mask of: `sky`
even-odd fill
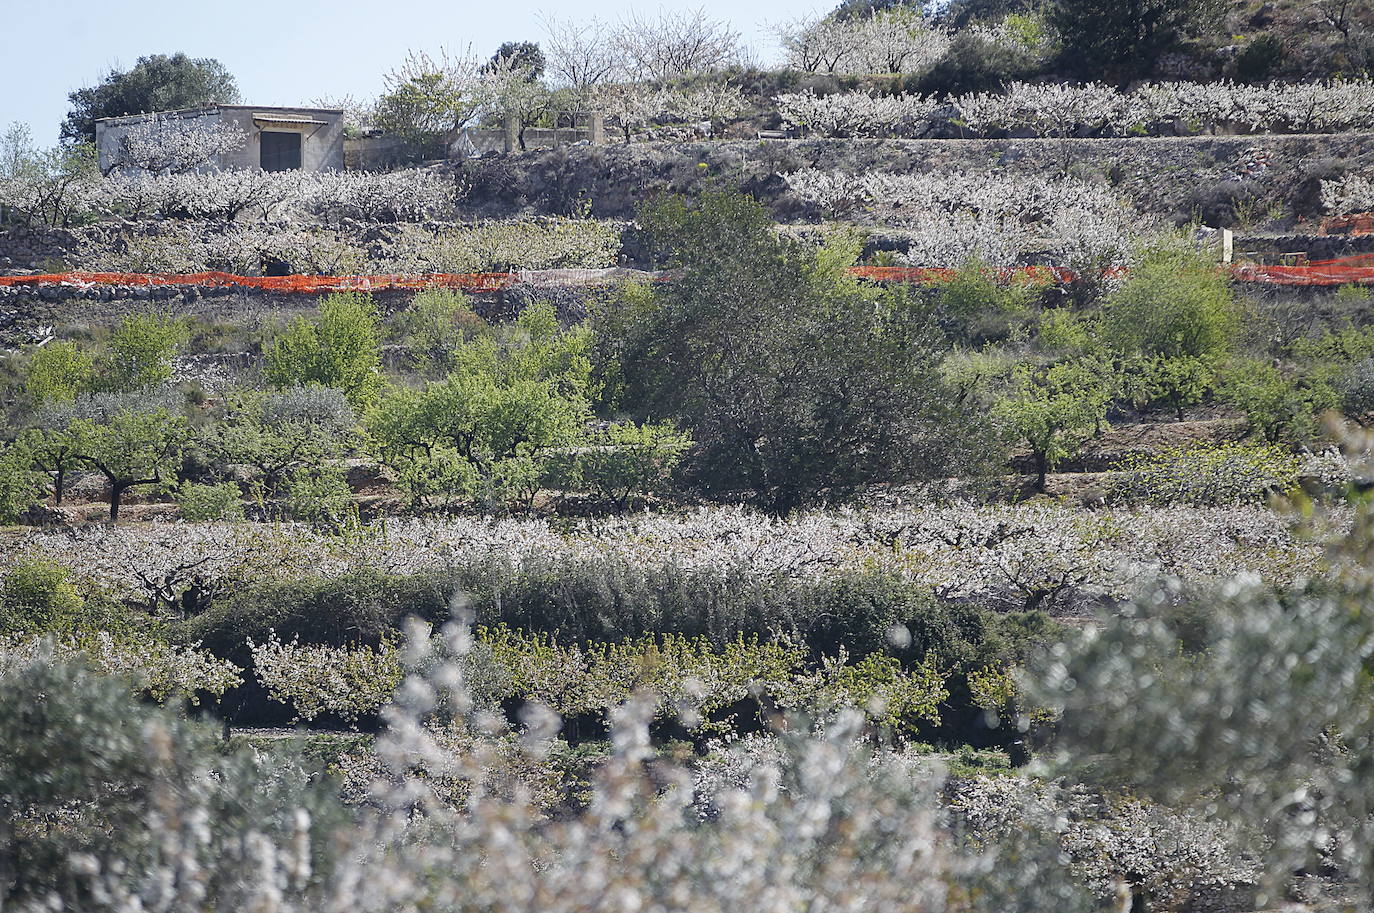
[[[68,110],[67,93],[98,82],[112,68],[127,70],[143,55],[182,51],[193,57],[217,57],[235,76],[245,104],[298,105],[322,96],[370,99],[380,92],[383,75],[402,61],[409,49],[437,52],[442,48],[488,56],[503,42],[542,39],[541,13],[568,19],[598,18],[613,22],[632,9],[651,14],[660,7],[620,0],[329,0],[231,0],[214,4],[193,0],[0,0],[0,129],[14,121],[28,123],[37,146],[56,144],[59,125]],[[685,0],[661,4],[667,9],[704,9],[713,17],[730,22],[765,62],[775,58],[778,50],[769,25],[833,6],[835,1],[813,5],[801,0]]]

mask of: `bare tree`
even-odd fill
[[[546,34],[545,51],[548,72],[555,82],[572,89],[579,98],[586,98],[599,86],[612,81],[620,75],[621,68],[611,28],[597,18],[584,21],[560,20],[550,14],[540,17]]]
[[[841,69],[842,62],[857,52],[857,42],[851,33],[852,29],[846,24],[828,17],[818,20],[803,18],[780,24],[772,27],[786,55],[787,65],[807,73],[823,72],[834,73]]]
[[[621,21],[614,35],[614,46],[633,78],[662,82],[686,75],[712,71],[737,61],[741,52],[740,36],[725,23],[709,17],[703,9],[692,10],[660,10],[654,18],[633,12]]]
[[[949,34],[933,27],[918,13],[904,9],[892,9],[841,20],[829,16],[818,19],[803,18],[774,27],[791,67],[804,71],[856,75],[874,73],[905,73],[922,72],[934,64],[946,51],[951,41]]]

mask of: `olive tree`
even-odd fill
[[[859,251],[847,244],[820,252],[777,235],[763,207],[752,199],[728,193],[709,193],[694,202],[669,197],[647,207],[640,220],[667,260],[682,270],[681,280],[647,291],[634,291],[603,311],[597,322],[602,365],[628,410],[641,420],[678,420],[698,444],[691,471],[702,491],[727,498],[741,494],[772,512],[786,513],[810,503],[842,499],[869,483],[943,477],[972,469],[977,416],[967,413],[941,380],[937,367],[945,344],[916,295],[859,285],[844,272]]]

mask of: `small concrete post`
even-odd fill
[[[1222,229],[1221,259],[1223,264],[1228,264],[1232,263],[1234,255],[1234,249],[1233,234],[1230,229]]]
[[[514,114],[508,114],[505,119],[504,124],[504,148],[505,152],[510,153],[518,150],[519,146],[519,118]]]
[[[600,145],[606,143],[605,119],[604,113],[596,111],[589,114],[588,128],[589,134],[589,143],[593,145]]]

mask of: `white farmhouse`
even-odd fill
[[[267,171],[299,170],[320,171],[344,168],[344,113],[341,109],[231,105],[214,105],[205,107],[150,114],[97,119],[96,124],[96,143],[101,171],[106,173],[119,154],[122,136],[132,127],[155,118],[184,118],[204,124],[220,123],[237,127],[248,139],[241,149],[216,156],[212,166],[223,169],[260,168]]]

